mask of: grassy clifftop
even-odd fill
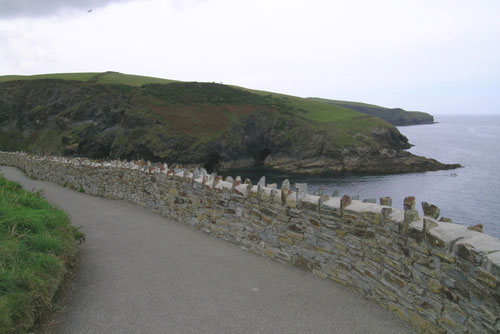
[[[383,152],[388,158],[396,156],[409,146],[406,138],[394,127],[380,118],[360,113],[350,108],[315,100],[212,83],[182,82],[110,72],[94,73],[51,74],[36,76],[0,76],[0,150],[24,150],[38,153],[88,156],[94,158],[118,158],[135,159],[142,158],[151,160],[205,165],[219,168],[250,167],[258,165],[301,172],[368,169],[367,160],[372,161]],[[404,170],[412,169],[411,164],[401,165]],[[352,166],[353,157],[363,158]],[[388,163],[382,170],[393,169]]]
[[[0,76],[0,82],[5,82],[19,80],[32,80],[53,79],[68,80],[101,84],[118,84],[134,86],[139,86],[156,83],[161,84],[167,84],[176,81],[166,79],[144,76],[125,74],[114,72],[105,72],[101,73],[95,72],[85,72],[83,73],[57,73],[51,74],[29,75],[10,75]]]
[[[318,98],[310,98],[309,99],[331,105],[350,109],[369,115],[378,117],[385,120],[390,123],[397,126],[427,124],[433,124],[434,120],[433,116],[427,113],[416,111],[409,111],[399,108],[387,108],[375,105],[357,102],[334,100]]]

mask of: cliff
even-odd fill
[[[0,77],[0,150],[22,150],[35,153],[98,158],[146,159],[153,161],[174,162],[220,170],[261,165],[271,168],[298,173],[312,173],[336,171],[380,172],[410,172],[456,168],[460,166],[442,164],[434,160],[412,155],[404,150],[410,147],[407,139],[395,127],[376,117],[361,114],[353,110],[303,98],[248,90],[215,83],[180,82],[106,72],[100,74],[88,73],[25,77]]]

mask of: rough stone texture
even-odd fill
[[[388,206],[391,207],[392,205],[392,198],[388,197],[381,197],[380,200],[380,205],[384,206]]]
[[[404,199],[404,210],[414,210],[415,208],[415,197],[413,196],[409,196]]]
[[[481,232],[482,234],[483,230],[483,225],[481,224],[477,224],[473,226],[469,226],[468,229],[474,231]]]
[[[440,214],[440,210],[437,206],[426,202],[422,202],[422,208],[424,215],[424,216],[428,216],[433,218],[436,219],[438,218]]]
[[[161,215],[172,218],[217,237],[236,243],[253,253],[296,266],[306,271],[349,287],[393,312],[409,323],[420,333],[498,333],[500,321],[500,240],[452,223],[437,221],[431,217],[419,218],[415,211],[415,198],[407,198],[404,211],[348,198],[305,195],[299,199],[297,193],[290,190],[289,182],[284,182],[281,190],[259,185],[243,184],[212,175],[177,168],[169,170],[148,166],[143,162],[96,162],[87,159],[31,156],[21,153],[0,153],[0,164],[15,166],[23,170],[29,177],[47,180],[97,196],[130,201]]]

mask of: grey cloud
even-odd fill
[[[29,17],[41,17],[54,15],[64,8],[71,8],[85,10],[93,9],[106,6],[111,3],[120,2],[126,2],[131,0],[42,0],[0,0],[0,18]]]

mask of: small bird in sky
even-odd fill
[[[89,13],[90,13],[94,10],[92,9],[90,9],[86,12]]]

